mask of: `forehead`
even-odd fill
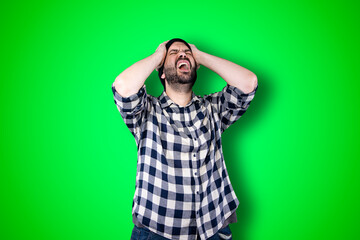
[[[184,50],[189,49],[184,43],[180,42],[175,42],[170,46],[168,51],[172,50],[173,49],[180,50]]]

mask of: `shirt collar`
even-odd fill
[[[179,108],[180,106],[170,99],[170,97],[166,94],[165,89],[162,94],[159,97],[160,104],[162,108],[165,108],[169,106],[173,107],[177,107]],[[187,107],[191,105],[192,103],[196,102],[200,102],[200,98],[193,93],[195,92],[192,92],[192,96],[190,102],[184,107]]]

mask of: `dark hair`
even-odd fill
[[[184,40],[179,38],[175,38],[170,40],[166,43],[165,47],[166,45],[166,51],[168,51],[168,50],[173,43],[176,42],[181,42],[185,44],[190,50],[191,52],[191,48],[190,45]],[[166,58],[166,54],[163,62],[163,64],[158,70],[158,75],[162,84],[164,87],[165,89],[165,79],[162,79],[161,77],[163,73],[164,66]]]

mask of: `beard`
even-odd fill
[[[191,67],[191,71],[186,73],[178,73],[176,67],[169,67],[165,68],[164,66],[164,71],[168,84],[175,89],[176,89],[182,85],[189,85],[187,86],[191,89],[195,83],[196,79],[197,79],[196,66],[192,68]]]

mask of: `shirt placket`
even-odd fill
[[[200,162],[199,155],[200,143],[198,134],[193,122],[191,118],[191,111],[188,109],[185,114],[186,126],[188,129],[191,135],[191,141],[193,145],[193,150],[190,154],[191,163],[192,169],[192,176],[194,180],[195,184],[193,189],[195,198],[195,210],[197,226],[201,226],[200,216],[201,198],[201,192],[200,185],[201,187],[199,168]]]

